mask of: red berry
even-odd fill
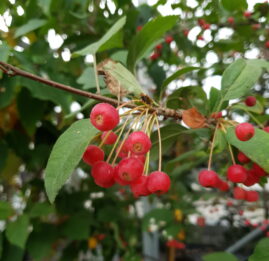
[[[142,176],[133,182],[130,186],[131,186],[131,190],[134,196],[134,197],[145,196],[149,195],[150,193],[147,187],[148,176],[146,176],[142,175]]]
[[[259,30],[261,28],[261,24],[252,24],[252,26],[251,26],[253,30]]]
[[[232,207],[234,205],[233,201],[229,200],[226,202],[226,206],[228,207]]]
[[[147,134],[146,134],[142,131],[136,131],[132,133],[131,133],[128,138],[126,142],[129,150],[133,153],[138,155],[145,154],[150,150],[152,144]]]
[[[258,192],[254,191],[246,191],[246,201],[250,202],[254,202],[259,200],[259,196]]]
[[[137,32],[142,30],[143,26],[142,25],[138,25],[140,26],[137,26],[136,30]]]
[[[235,21],[234,17],[228,17],[227,22],[232,25],[233,25]]]
[[[89,145],[83,155],[83,161],[88,164],[92,166],[95,163],[99,161],[103,161],[104,159],[104,151],[98,147],[94,145]]]
[[[188,29],[184,29],[183,32],[184,36],[187,37],[188,36],[190,31]]]
[[[256,175],[255,170],[251,169],[247,171],[247,178],[243,184],[246,186],[251,186],[259,182],[260,177]]]
[[[255,133],[255,130],[252,124],[248,123],[240,123],[242,124],[238,124],[235,129],[235,133],[238,139],[242,141],[247,141],[253,137]]]
[[[244,153],[240,152],[239,152],[237,156],[237,158],[239,162],[244,164],[250,162],[250,160]]]
[[[205,226],[205,218],[203,217],[198,217],[196,222],[198,226],[203,227]]]
[[[111,105],[107,103],[100,103],[96,105],[95,105],[91,112],[90,117],[91,122],[98,130],[105,131],[111,130],[117,126],[120,120],[118,111]]]
[[[252,168],[254,171],[255,175],[259,177],[266,176],[266,173],[264,169],[257,164],[255,163],[254,162]]]
[[[256,98],[253,96],[248,96],[245,100],[245,104],[250,107],[254,106],[256,103]]]
[[[162,44],[159,44],[155,46],[155,49],[160,51],[163,47]]]
[[[174,40],[172,36],[169,35],[165,37],[165,41],[168,45],[169,44]]]
[[[247,170],[242,166],[237,164],[233,164],[235,165],[230,166],[227,171],[227,178],[231,181],[235,183],[243,183],[247,178]]]
[[[206,187],[216,187],[219,183],[220,180],[218,176],[215,171],[209,170],[203,170],[199,172],[198,180],[201,186]]]
[[[244,17],[248,18],[251,17],[252,13],[250,11],[246,11],[243,13]]]
[[[199,20],[198,18],[198,23],[201,27],[205,25],[206,23],[206,21],[205,20],[200,18]]]
[[[263,130],[269,133],[269,126],[265,127],[264,126]]]
[[[123,144],[122,146],[122,142],[117,149],[118,157],[123,158],[129,157],[128,156],[129,150],[127,145],[126,140]],[[118,150],[120,149],[120,151]],[[119,154],[118,152],[119,151]]]
[[[243,210],[239,210],[238,213],[241,217],[244,213],[244,211]]]
[[[237,187],[235,187],[233,191],[233,197],[238,200],[244,200],[246,196],[246,192],[243,188]]]
[[[142,163],[143,164],[144,164],[146,159],[145,155],[141,155],[131,154],[132,157],[135,158],[139,159]]]
[[[122,180],[118,175],[118,170],[117,172],[118,168],[118,166],[117,164],[114,168],[114,178],[115,182],[122,186],[130,185],[129,184],[129,182]]]
[[[159,195],[166,193],[169,190],[171,183],[170,177],[165,173],[160,171],[153,171],[148,177],[147,186],[148,190],[152,193],[155,193]]]
[[[102,161],[98,161],[100,162],[97,162],[93,165],[91,173],[94,179],[96,184],[102,187],[109,187],[113,185],[115,183],[114,178],[114,169],[111,165],[106,162]]]
[[[224,192],[229,190],[229,186],[228,183],[220,180],[219,184],[217,186],[218,189]]]
[[[222,117],[222,112],[215,112],[213,113],[212,113],[210,117],[216,119],[218,119]]]
[[[104,141],[104,144],[109,145],[114,144],[116,141],[118,136],[112,131],[105,131],[101,136],[101,140]]]
[[[150,57],[150,58],[152,61],[156,60],[160,57],[160,53],[158,52],[154,52]]]
[[[186,248],[186,245],[183,243],[174,239],[172,240],[167,241],[166,246],[171,248],[184,249]]]
[[[120,179],[130,184],[134,181],[136,180],[142,175],[144,167],[141,161],[135,158],[131,158],[126,158],[121,160],[118,165],[117,168],[117,174],[119,178]]]
[[[204,40],[204,37],[202,35],[198,35],[197,38],[197,40]]]
[[[268,48],[269,48],[269,41],[266,41],[265,43],[265,47]]]
[[[210,29],[211,25],[206,23],[203,25],[202,24],[202,28],[205,30]]]

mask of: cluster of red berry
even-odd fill
[[[245,200],[249,202],[254,202],[258,200],[259,199],[259,195],[258,192],[254,191],[249,191],[242,189],[244,188],[239,187],[235,187],[233,191],[233,197],[236,199],[241,200]]]
[[[156,45],[153,53],[151,54],[150,59],[153,61],[158,59],[161,55],[161,51],[163,48],[163,44],[159,44],[157,45]],[[165,38],[165,43],[169,45],[173,40],[174,40],[172,36],[168,35]]]
[[[161,171],[155,171],[147,175],[148,164],[145,164],[146,156],[149,152],[151,148],[151,141],[149,137],[145,132],[140,130],[134,131],[130,134],[126,134],[123,140],[120,140],[123,133],[124,127],[120,127],[116,132],[111,131],[120,123],[120,116],[117,109],[111,105],[106,103],[100,103],[93,108],[90,115],[90,120],[93,126],[102,131],[101,138],[101,143],[99,147],[95,145],[89,145],[84,153],[83,158],[84,162],[92,167],[91,174],[96,184],[101,187],[108,188],[117,183],[121,185],[129,185],[135,197],[146,196],[152,193],[161,194],[165,193],[169,190],[171,182],[169,176],[165,173]],[[105,154],[101,148],[103,144],[108,145],[114,145],[110,152],[111,156],[115,152],[116,154],[113,162],[109,165],[110,155],[104,162]],[[119,135],[116,134],[117,131],[121,131]],[[132,130],[130,126],[129,132]],[[117,165],[116,161],[119,161]]]

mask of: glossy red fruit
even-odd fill
[[[231,181],[235,183],[243,183],[247,178],[247,170],[242,166],[237,164],[233,164],[235,165],[230,166],[227,171],[227,178]]]
[[[206,187],[216,187],[219,183],[220,180],[218,176],[215,171],[209,170],[203,170],[199,172],[198,180],[201,186]]]
[[[245,164],[250,162],[250,160],[244,153],[240,152],[239,152],[237,156],[238,161],[241,163]]]
[[[143,165],[145,163],[146,159],[145,155],[139,155],[134,154],[130,155],[134,158],[135,158],[141,161]]]
[[[143,172],[144,166],[140,160],[130,157],[132,158],[126,158],[121,160],[118,165],[117,168],[117,174],[120,180],[127,182],[130,184],[134,181],[141,177]]]
[[[263,130],[269,133],[269,126],[267,126],[263,128]]]
[[[153,171],[148,177],[147,185],[147,189],[152,193],[155,193],[159,195],[166,193],[169,190],[171,183],[170,177],[165,173],[160,171]]]
[[[104,144],[109,145],[114,144],[116,141],[118,136],[112,131],[106,131],[104,132],[103,132],[101,136],[101,140],[104,141]]]
[[[122,146],[121,144],[123,143],[120,143],[119,147],[117,149],[118,157],[123,158],[129,157],[128,156],[129,150],[127,145],[126,140]],[[119,154],[118,152],[119,150]]]
[[[136,180],[130,185],[132,193],[133,193],[134,197],[146,196],[150,194],[150,192],[147,187],[148,176],[146,176],[142,175],[141,177]]]
[[[233,190],[233,197],[238,200],[244,200],[246,196],[246,192],[243,188],[237,187],[236,186]]]
[[[132,133],[131,133],[127,139],[126,144],[127,142],[128,149],[133,153],[138,155],[142,155],[147,153],[150,149],[152,144],[147,134],[142,131],[136,131]]]
[[[222,117],[222,112],[215,112],[213,113],[212,113],[210,117],[216,119],[218,119]]]
[[[219,185],[218,183],[217,188],[221,191],[225,192],[229,190],[229,186],[228,183],[220,180]]]
[[[243,14],[243,16],[247,18],[251,17],[252,13],[249,11],[245,11]]]
[[[125,181],[120,178],[118,174],[118,165],[114,166],[114,179],[116,183],[122,186],[125,186],[130,184],[130,182]]]
[[[253,137],[255,133],[255,129],[252,124],[248,123],[240,123],[242,124],[238,124],[235,129],[235,133],[238,139],[242,141],[247,141]]]
[[[113,185],[115,183],[114,178],[114,169],[111,165],[104,161],[99,161],[94,164],[92,168],[91,173],[94,179],[96,184],[102,187],[109,187]]]
[[[268,48],[269,48],[269,41],[266,41],[265,43],[265,47]]]
[[[235,21],[234,17],[228,17],[227,22],[232,25],[233,25]]]
[[[256,175],[255,170],[251,169],[247,171],[247,178],[243,184],[246,186],[251,186],[259,182],[260,178],[260,177]]]
[[[252,168],[254,171],[256,176],[260,177],[265,176],[266,176],[267,173],[266,173],[264,169],[257,164],[255,163],[254,162]]]
[[[103,161],[104,159],[104,151],[98,147],[94,145],[89,145],[83,155],[83,161],[88,164],[92,166],[95,163],[99,161]]]
[[[98,130],[105,131],[111,130],[117,126],[120,120],[118,111],[111,105],[107,103],[100,103],[96,105],[95,105],[91,112],[90,116],[90,120],[91,122]]]
[[[169,44],[174,40],[172,36],[169,35],[165,37],[165,41],[168,45]]]
[[[253,96],[248,96],[245,100],[245,104],[250,107],[255,106],[256,102],[256,98]]]
[[[259,200],[259,193],[255,191],[247,191],[246,194],[246,201],[250,202],[254,202]]]

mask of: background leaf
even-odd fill
[[[78,121],[73,124],[59,137],[54,146],[50,155],[45,172],[45,186],[47,194],[49,198],[50,202],[53,202],[59,190],[64,184],[70,176],[82,157],[83,154],[87,146],[91,140],[96,134],[99,131],[93,127],[90,123],[89,119],[84,119]]]
[[[254,250],[254,253],[250,256],[249,261],[265,261],[269,260],[269,251],[268,253],[269,245],[269,238],[263,238],[263,239],[259,241]]]
[[[235,1],[231,0],[221,0],[221,2],[224,8],[229,11],[242,10],[248,9],[247,8],[248,4],[247,4],[246,0],[239,0]]]
[[[238,260],[233,254],[225,252],[217,252],[215,253],[211,253],[204,256],[203,257],[203,261],[238,261]]]
[[[41,19],[32,19],[27,22],[27,23],[22,26],[18,28],[17,29],[15,33],[14,37],[17,38],[24,35],[41,27],[47,23],[47,20]]]
[[[14,212],[12,207],[11,206],[9,202],[4,201],[0,201],[0,220],[3,220],[9,218],[13,213]]]

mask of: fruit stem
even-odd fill
[[[258,126],[262,129],[264,128],[263,124],[260,123],[260,122],[256,117],[246,110],[244,111],[252,118],[254,122],[256,122]]]
[[[228,143],[228,146],[232,161],[233,165],[235,165],[236,164],[233,152],[231,145]]]
[[[159,122],[158,117],[155,113],[155,119],[157,127],[158,136],[159,144],[159,160],[158,171],[161,171],[162,167],[162,144],[161,135]]]
[[[141,102],[141,100],[135,99],[137,100],[132,100],[124,103],[120,105],[116,108],[118,110],[123,107],[127,105],[128,104],[136,102]]]
[[[217,124],[215,128],[212,141],[210,149],[210,152],[208,164],[208,170],[211,170],[212,160],[213,153],[215,141],[217,131],[219,124],[219,122],[217,122]]]
[[[99,82],[97,69],[96,58],[96,54],[94,54],[93,57],[93,62],[94,70],[96,85],[97,90],[97,94],[98,94],[102,93],[100,91],[100,87]]]

